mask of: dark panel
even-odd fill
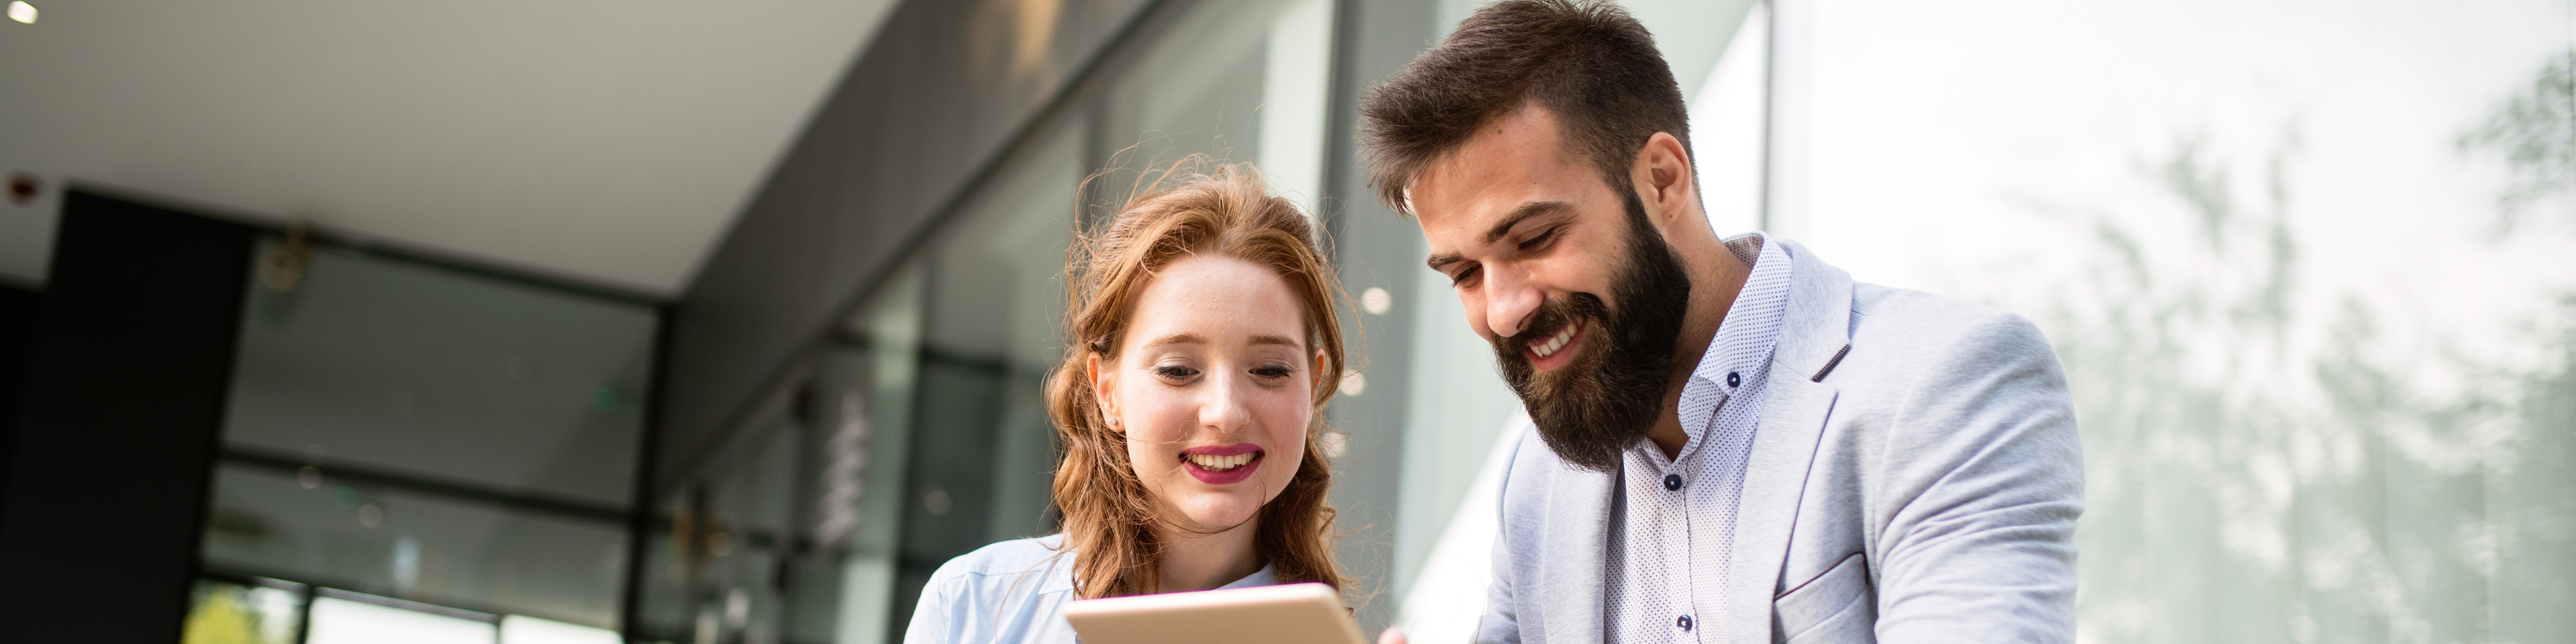
[[[239,321],[253,232],[245,227],[75,192],[66,193],[29,393],[17,439],[0,542],[0,566],[15,582],[0,586],[0,642],[176,642],[187,600]]]
[[[36,292],[0,285],[0,502],[5,502],[14,438],[20,425],[25,388],[29,385],[29,370],[41,311],[42,295]],[[0,523],[0,530],[5,530],[5,523]]]
[[[772,390],[791,359],[813,344],[872,280],[881,277],[973,183],[1025,134],[1026,124],[1152,0],[1066,0],[1046,38],[1026,39],[1018,30],[1020,3],[908,1],[896,9],[718,246],[685,294],[675,317],[665,428],[664,474],[685,470],[712,447],[729,420],[743,413],[758,392]]]

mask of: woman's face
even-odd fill
[[[1261,507],[1284,490],[1301,464],[1321,355],[1306,344],[1303,312],[1286,281],[1265,267],[1230,257],[1189,256],[1165,266],[1139,294],[1116,356],[1090,363],[1093,386],[1113,430],[1124,434],[1135,473],[1158,503],[1199,530],[1215,532],[1249,524]]]

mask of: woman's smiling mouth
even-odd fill
[[[1189,474],[1201,482],[1216,485],[1230,484],[1248,479],[1261,463],[1265,454],[1258,446],[1249,442],[1226,446],[1204,446],[1184,450],[1179,456]]]

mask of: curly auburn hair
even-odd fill
[[[1125,434],[1110,430],[1087,376],[1086,360],[1096,354],[1106,359],[1117,354],[1137,298],[1158,270],[1186,256],[1211,255],[1240,259],[1276,271],[1303,307],[1307,343],[1327,358],[1312,399],[1313,414],[1305,431],[1305,458],[1284,490],[1260,509],[1253,545],[1283,583],[1320,582],[1348,589],[1331,552],[1336,512],[1327,502],[1333,473],[1321,458],[1322,414],[1346,367],[1341,328],[1335,310],[1340,283],[1320,251],[1314,225],[1291,201],[1270,195],[1259,171],[1247,164],[1219,164],[1211,174],[1182,174],[1180,169],[1199,160],[1189,158],[1167,167],[1126,203],[1098,234],[1080,237],[1068,262],[1067,351],[1047,383],[1048,410],[1065,450],[1053,481],[1053,498],[1062,515],[1066,548],[1073,551],[1076,596],[1085,598],[1158,593],[1160,545],[1153,528],[1170,522],[1131,467]]]

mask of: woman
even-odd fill
[[[1323,430],[1321,415],[1346,363],[1332,300],[1338,282],[1320,255],[1310,221],[1289,202],[1269,195],[1256,169],[1230,164],[1130,199],[1103,233],[1079,245],[1069,267],[1068,352],[1046,384],[1050,414],[1065,450],[1054,479],[1053,498],[1064,520],[1062,534],[996,543],[947,562],[928,581],[906,635],[911,644],[1075,641],[1061,610],[1066,600],[1303,582],[1345,585],[1332,559],[1329,464],[1311,458]]]

